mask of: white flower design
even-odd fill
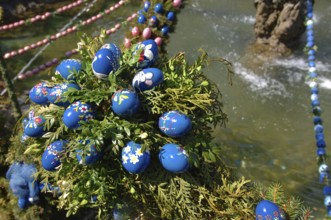
[[[122,156],[123,164],[126,164],[128,159],[130,158],[126,155],[124,155]]]
[[[135,85],[139,85],[140,83],[144,83],[149,86],[151,86],[153,83],[152,79],[153,77],[153,73],[149,72],[146,73],[142,71],[138,72],[140,73],[137,73],[133,79],[133,86]]]
[[[86,105],[81,105],[83,106],[79,107],[80,112],[84,113],[88,112],[89,109],[88,108]]]
[[[154,59],[154,55],[152,51],[151,52],[152,44],[149,44],[145,46],[144,49],[144,55],[147,59],[151,61],[152,60]]]
[[[130,163],[135,164],[139,162],[139,159],[137,155],[132,154],[128,155],[130,156]]]
[[[143,155],[142,150],[141,152],[141,148],[140,148],[136,149],[136,150],[135,154],[139,157]]]
[[[123,149],[126,154],[130,153],[131,151],[131,147],[129,146],[127,146]]]
[[[62,88],[63,90],[68,88],[68,85],[64,84],[62,84],[61,86],[61,90]]]
[[[59,87],[59,89],[56,89],[52,94],[56,96],[57,96],[57,97],[62,95],[62,91]]]
[[[88,121],[94,118],[95,117],[91,114],[87,114],[86,116],[85,114],[85,121]]]

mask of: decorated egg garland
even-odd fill
[[[137,112],[140,105],[140,103],[139,98],[137,93],[131,90],[119,90],[114,93],[112,97],[112,109],[117,115],[125,117],[129,117],[131,116]]]
[[[163,81],[164,77],[162,72],[160,69],[156,68],[146,68],[137,73],[134,77],[132,82],[132,86],[138,91],[144,91],[152,89],[156,86],[160,85]]]
[[[65,59],[56,67],[55,74],[60,74],[64,79],[69,80],[75,80],[75,78],[74,73],[76,72],[78,73],[82,68],[82,62],[81,64],[80,60],[74,59]]]
[[[284,211],[281,209],[274,203],[270,201],[266,200],[261,200],[263,201],[260,201],[256,208],[255,212],[256,216],[256,220],[264,220],[273,219],[282,220],[286,220],[286,217]]]
[[[190,118],[186,115],[177,111],[173,110],[175,111],[170,111],[163,114],[159,119],[159,127],[162,133],[166,134],[167,136],[174,137],[181,137],[185,135],[191,130],[192,124]]]
[[[79,127],[81,127],[80,126],[79,122],[84,121],[88,121],[94,118],[94,114],[91,105],[85,102],[79,101],[77,101],[73,103],[65,110],[63,115],[62,118],[63,123],[70,129],[75,129]]]
[[[35,116],[28,121],[24,127],[24,134],[30,137],[41,137],[44,133],[44,125],[46,120],[45,119],[43,116]]]
[[[104,44],[96,53],[92,62],[92,69],[95,76],[100,79],[107,79],[110,73],[115,71],[119,68],[120,64],[119,65],[119,60],[121,57],[121,52],[119,48],[114,44]]]
[[[123,168],[124,167],[128,172],[133,173],[140,173],[144,171],[148,166],[150,162],[150,155],[149,151],[146,151],[142,152],[142,148],[140,144],[131,141],[127,143],[127,144],[122,150],[122,156],[121,156]]]
[[[159,159],[163,167],[170,172],[179,173],[185,172],[189,167],[189,163],[188,156],[185,150],[177,144],[170,143],[165,145],[161,148],[161,149],[159,153]]]
[[[29,95],[30,100],[37,104],[44,105],[48,104],[49,102],[48,98],[47,97],[50,90],[50,86],[49,88],[46,83],[42,82],[36,85],[30,90]]]
[[[53,87],[49,92],[47,97],[48,97],[49,102],[58,106],[65,107],[66,107],[71,104],[70,103],[69,101],[64,101],[66,100],[66,96],[63,94],[66,92],[71,88],[72,89],[80,90],[80,88],[77,84],[73,83],[61,83],[63,84],[58,84]]]
[[[48,171],[55,171],[57,167],[61,164],[60,158],[61,154],[65,149],[65,147],[68,143],[68,141],[62,140],[57,140],[59,141],[55,141],[48,146],[47,147],[42,155],[41,161],[42,163],[43,168]]]

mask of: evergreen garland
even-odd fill
[[[17,124],[6,161],[9,164],[18,161],[36,164],[38,171],[34,178],[46,185],[41,192],[52,192],[44,195],[49,203],[56,205],[58,209],[65,209],[67,216],[75,215],[81,209],[93,209],[98,219],[111,219],[117,211],[133,218],[138,216],[142,219],[254,219],[254,209],[259,200],[266,199],[273,201],[282,207],[290,219],[309,219],[310,211],[304,208],[299,200],[285,196],[279,185],[273,185],[267,188],[251,184],[249,180],[235,178],[232,171],[224,165],[220,158],[221,148],[213,142],[212,131],[215,126],[226,124],[227,117],[222,109],[221,94],[216,85],[205,76],[203,71],[210,60],[203,50],[196,61],[190,64],[186,61],[184,53],[179,53],[173,57],[162,56],[154,66],[162,70],[165,82],[153,89],[138,93],[142,104],[135,117],[125,118],[115,115],[111,108],[111,97],[117,90],[130,88],[133,76],[138,72],[137,65],[140,52],[135,45],[123,50],[120,67],[117,71],[109,75],[108,80],[101,80],[95,77],[92,71],[91,64],[95,53],[104,43],[105,33],[96,39],[83,35],[78,47],[83,67],[79,73],[74,72],[76,82],[82,90],[70,90],[64,94],[68,101],[72,102],[78,100],[91,103],[96,114],[95,118],[86,122],[80,122],[80,127],[74,131],[69,129],[62,123],[63,108],[52,104],[45,106],[32,104],[30,108],[37,115],[42,115],[46,119],[44,129],[46,133],[40,138],[28,138],[22,145],[21,138],[23,131],[21,124],[22,118]],[[174,143],[184,147],[189,156],[190,166],[188,172],[176,174],[166,171],[161,165],[158,159],[159,150],[165,143]],[[143,149],[151,152],[151,164],[142,174],[131,174],[123,169],[120,153],[122,149],[130,140],[141,144]],[[188,115],[192,121],[192,130],[185,137],[175,138],[166,136],[160,132],[157,122],[161,114],[171,110],[177,110]],[[46,171],[41,164],[41,156],[47,146],[53,142],[61,139],[69,142],[60,156],[61,164],[54,172]],[[76,158],[76,150],[82,150],[85,157],[91,150],[82,143],[89,141],[104,155],[94,165],[80,165]],[[55,75],[52,80],[44,82],[50,87],[65,81],[61,76]],[[233,73],[227,61],[220,59],[228,68],[228,74]],[[28,208],[37,215],[36,206]]]

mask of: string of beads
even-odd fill
[[[110,14],[110,13],[124,5],[125,1],[124,0],[120,0],[119,2],[107,9],[81,22],[81,23],[67,29],[63,31],[50,36],[45,38],[44,39],[32,44],[23,47],[17,50],[15,50],[8,52],[4,54],[3,58],[6,59],[12,58],[18,55],[20,55],[28,51],[42,46],[47,44],[48,43],[56,40],[76,31],[81,27],[84,26],[88,25],[100,19],[106,14]]]
[[[314,39],[314,32],[313,28],[314,24],[313,17],[313,4],[312,0],[307,0],[307,13],[306,28],[307,42],[306,47],[308,50],[308,68],[309,66],[308,75],[308,79],[311,95],[311,99],[312,111],[314,116],[313,121],[314,125],[315,137],[317,150],[316,152],[319,166],[318,170],[319,174],[319,181],[325,185],[323,191],[325,197],[324,200],[324,204],[326,207],[328,217],[331,216],[331,186],[329,185],[330,181],[330,175],[328,166],[326,163],[326,144],[324,134],[324,129],[321,116],[321,111],[319,97],[319,92],[317,79],[318,75],[316,70],[315,55],[316,51],[316,47]]]
[[[0,26],[0,31],[5,31],[9,30],[22,26],[38,22],[39,21],[45,20],[53,16],[64,12],[74,8],[82,4],[82,3],[88,1],[86,0],[78,0],[78,1],[68,4],[59,8],[53,12],[45,12],[45,13],[41,15],[41,14],[35,16],[31,18],[29,18],[25,20],[21,20],[14,22],[10,24],[7,24]]]

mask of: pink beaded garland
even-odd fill
[[[135,27],[133,27],[131,32],[133,36],[138,36],[140,33],[139,29],[136,25]]]
[[[144,39],[149,39],[151,37],[152,33],[151,29],[148,27],[144,29],[142,35]]]
[[[173,0],[173,4],[172,2],[173,7],[178,8],[181,6],[182,2],[181,0]]]

